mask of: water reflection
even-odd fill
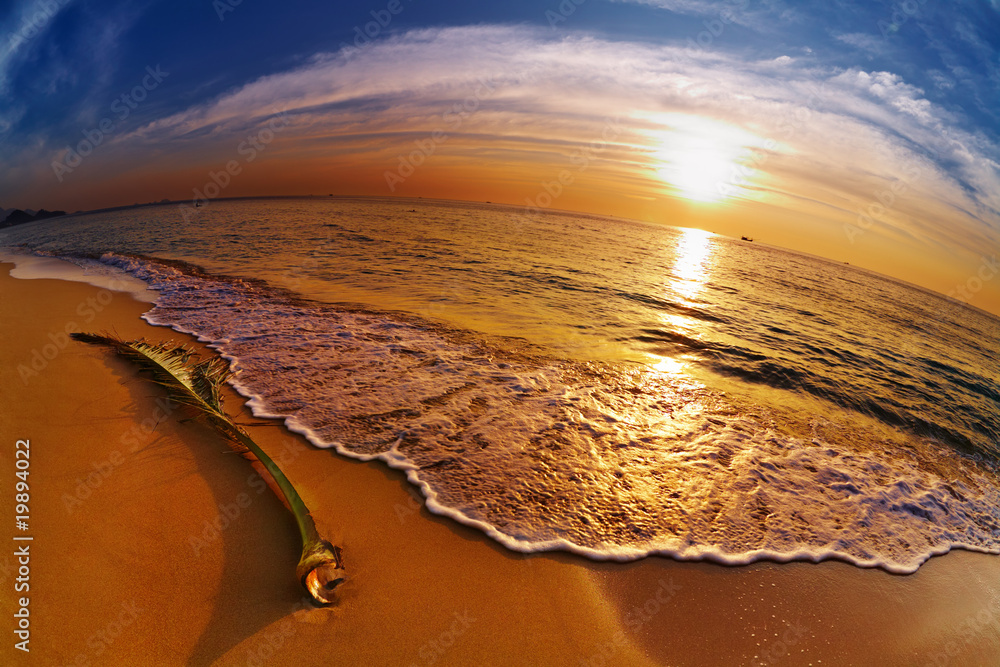
[[[668,375],[677,377],[684,376],[684,371],[686,364],[682,361],[676,358],[668,357],[654,357],[654,362],[650,364],[653,370],[664,375]]]
[[[674,260],[666,277],[667,292],[664,296],[665,300],[686,307],[697,307],[699,295],[710,278],[713,267],[712,257],[714,249],[711,233],[696,229],[680,229],[674,248]],[[701,338],[699,321],[682,312],[662,312],[660,316],[663,330],[672,334],[677,333],[690,338]],[[670,356],[657,354],[650,361],[651,369],[664,375],[680,378],[689,376],[686,368],[691,360],[684,355]]]
[[[711,260],[712,251],[711,232],[695,229],[682,229],[675,248],[675,259],[670,271],[670,276],[667,286],[674,292],[673,297],[679,297],[685,301],[694,301],[710,277],[712,265]]]

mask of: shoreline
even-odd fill
[[[527,654],[549,664],[575,664],[576,646],[587,643],[593,633],[613,634],[617,621],[584,569],[553,560],[509,554],[476,531],[429,513],[408,491],[404,475],[381,464],[351,461],[314,447],[273,420],[255,419],[230,387],[225,390],[225,404],[264,449],[273,455],[311,508],[321,534],[343,548],[348,577],[337,606],[318,610],[303,604],[304,593],[293,575],[300,548],[293,518],[244,461],[206,427],[165,414],[163,394],[122,361],[100,349],[70,342],[25,384],[16,372],[72,321],[88,331],[113,331],[126,338],[183,340],[204,351],[193,338],[138,319],[150,306],[93,285],[49,279],[19,280],[8,276],[11,265],[0,265],[0,291],[4,295],[2,384],[17,391],[7,395],[13,420],[3,420],[3,442],[30,437],[32,449],[32,523],[37,526],[31,592],[33,659],[52,664],[160,664],[233,665],[422,664],[517,663]],[[76,310],[89,299],[100,306],[88,322]],[[19,659],[11,641],[4,644],[0,659]],[[0,467],[13,472],[13,455],[4,447]],[[11,620],[13,601],[4,596],[2,613]],[[11,517],[14,499],[2,498],[0,506]],[[638,649],[629,649],[629,660],[644,664]],[[3,573],[10,563],[0,556],[0,579]]]
[[[1000,649],[1000,559],[963,550],[932,558],[913,575],[896,575],[837,562],[779,564],[764,562],[736,567],[652,557],[628,563],[598,562],[558,551],[526,555],[509,551],[474,529],[428,511],[400,472],[379,462],[361,463],[315,447],[274,420],[256,419],[231,387],[225,390],[227,409],[279,463],[302,494],[324,536],[344,548],[349,581],[341,589],[341,603],[329,609],[304,608],[294,571],[299,549],[293,519],[247,465],[206,427],[177,421],[158,390],[110,353],[60,338],[70,324],[87,331],[113,331],[125,338],[184,340],[214,355],[194,338],[138,319],[150,307],[119,291],[67,280],[10,278],[10,264],[0,264],[4,402],[2,474],[13,474],[13,441],[31,438],[32,522],[34,533],[30,599],[33,659],[52,664],[519,664],[586,665],[822,664],[943,665],[990,661]],[[0,585],[12,587],[8,561],[0,555]],[[36,375],[18,373],[38,352]],[[2,612],[11,620],[14,600],[5,595]],[[21,659],[9,640],[0,655]],[[13,498],[2,499],[0,509],[13,516]]]

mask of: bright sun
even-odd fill
[[[716,121],[695,116],[670,114],[657,119],[670,129],[653,131],[651,139],[660,147],[656,150],[654,167],[659,177],[682,197],[689,200],[703,202],[720,202],[744,191],[743,186],[755,170],[747,165],[752,146],[760,145],[759,137],[736,127]]]
[[[734,179],[733,175],[737,166],[733,157],[713,142],[695,139],[684,142],[669,149],[672,159],[665,165],[658,169],[658,174],[668,183],[674,186],[681,196],[691,200],[708,202],[719,201],[727,197],[727,187]]]

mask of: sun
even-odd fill
[[[727,198],[735,180],[737,165],[732,155],[713,141],[697,139],[682,142],[671,150],[671,160],[657,170],[658,175],[666,182],[674,187],[682,197],[693,201],[716,202]]]
[[[742,129],[723,122],[701,117],[682,114],[663,114],[655,119],[665,127],[649,132],[653,153],[652,166],[660,179],[678,196],[691,201],[717,203],[746,192],[745,186],[755,173],[748,159],[754,148],[762,144],[760,138]]]

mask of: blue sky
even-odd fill
[[[232,1],[108,2],[76,0],[17,0],[3,3],[0,35],[19,35],[29,19],[56,14],[49,20],[39,20],[37,35],[11,47],[9,40],[0,51],[0,81],[9,100],[3,113],[5,149],[18,144],[13,135],[32,134],[59,142],[73,137],[57,136],[60,125],[129,87],[147,64],[161,63],[174,76],[167,88],[172,98],[159,101],[165,110],[177,110],[268,74],[288,70],[314,54],[333,52],[356,37],[353,29],[374,20],[370,12],[384,10],[388,2],[329,3],[320,1],[244,2],[220,11]],[[969,122],[995,137],[1000,120],[1000,5],[996,2],[945,2],[929,0],[906,2],[808,2],[668,0],[613,2],[602,0],[562,3],[575,11],[563,18],[559,2],[484,3],[400,0],[403,9],[379,35],[380,39],[416,28],[492,24],[554,26],[553,33],[576,31],[602,35],[611,40],[657,44],[686,43],[728,10],[736,20],[707,47],[753,60],[790,55],[828,66],[892,72],[925,91],[928,100],[967,114]]]
[[[85,209],[169,198],[190,200],[228,160],[240,162],[223,195],[336,193],[425,195],[503,201],[530,207],[567,165],[583,165],[550,206],[646,218],[738,235],[732,219],[753,220],[782,245],[851,260],[944,291],[974,275],[1000,244],[1000,8],[999,0],[875,2],[748,0],[569,0],[474,3],[406,0],[342,3],[296,0],[200,0],[194,1],[6,0],[0,7],[0,201],[2,207]],[[729,184],[725,201],[707,205],[698,177]],[[421,140],[431,151],[412,177],[404,163]],[[976,298],[999,299],[999,277]],[[257,135],[270,139],[250,152],[242,142]],[[467,114],[448,116],[449,108],[472,101]],[[735,165],[742,176],[718,175]],[[444,140],[427,144],[436,129]]]

